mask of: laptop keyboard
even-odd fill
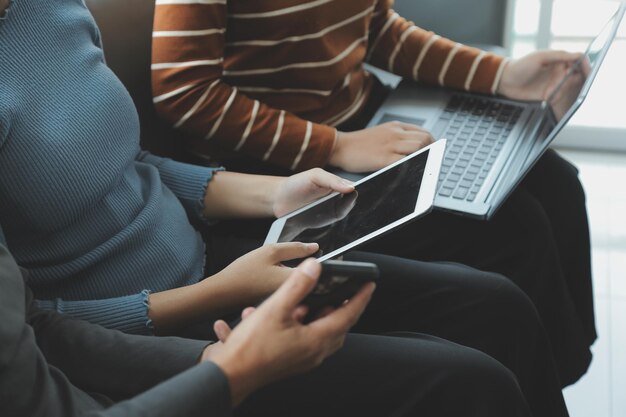
[[[475,199],[513,128],[522,113],[523,107],[486,99],[453,94],[433,130],[437,132],[442,132],[440,136],[448,139],[438,186],[438,195],[471,202]]]

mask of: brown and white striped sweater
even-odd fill
[[[391,10],[392,0],[156,0],[152,58],[152,78],[154,102],[159,113],[175,126],[192,135],[194,151],[207,155],[219,150],[238,151],[273,164],[296,170],[325,165],[335,144],[336,127],[357,114],[368,98],[372,85],[372,77],[363,67],[364,62],[416,80],[485,93],[494,93],[505,62],[500,57],[458,44],[415,26]]]

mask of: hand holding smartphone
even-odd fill
[[[369,282],[376,282],[379,276],[379,270],[376,264],[360,262],[327,260],[321,263],[322,267],[322,271],[317,284],[313,290],[302,302],[302,304],[308,306],[309,310],[304,320],[305,323],[313,321],[325,307],[330,307],[336,308],[340,306],[347,300],[354,296],[363,285]]]

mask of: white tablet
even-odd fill
[[[309,243],[314,242],[319,244],[320,250],[315,256],[321,261],[333,258],[363,243],[379,236],[423,215],[432,209],[446,143],[444,138],[415,153],[356,182],[354,192],[347,194],[334,193],[276,220],[273,224],[265,240],[265,244],[294,241]]]

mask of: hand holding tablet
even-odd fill
[[[440,140],[427,147],[354,183],[355,191],[347,194],[334,193],[276,220],[273,224],[266,238],[265,244],[280,242],[296,241],[308,243],[316,243],[320,244],[319,261],[330,259],[369,240],[373,239],[429,212],[432,208],[445,146],[445,140]]]

